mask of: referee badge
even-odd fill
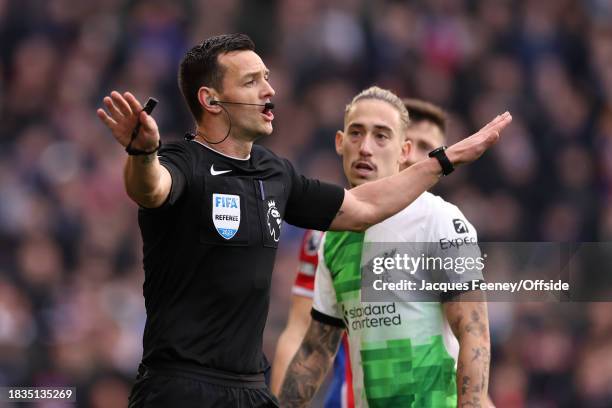
[[[218,194],[214,193],[212,196],[212,216],[214,225],[217,231],[224,239],[228,240],[235,236],[239,228],[241,212],[240,211],[240,196],[236,195],[222,194]]]

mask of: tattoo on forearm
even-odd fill
[[[461,314],[457,314],[454,319],[452,319],[449,323],[453,332],[453,333],[457,334],[460,333],[461,324],[463,320],[463,315]],[[458,306],[452,306],[456,308]]]
[[[490,355],[489,335],[486,308],[485,302],[468,308],[460,302],[450,306],[449,324],[460,340],[460,359],[457,366],[458,407],[471,408],[481,407],[485,403],[488,386]]]
[[[465,395],[468,392],[470,383],[470,377],[468,376],[463,376],[462,380],[461,391],[461,395]]]
[[[464,331],[474,336],[488,339],[489,336],[488,331],[486,306],[486,302],[477,302],[468,315],[465,304],[475,304],[471,301],[467,302],[460,300],[448,305],[451,318],[449,319],[449,323],[454,333],[458,336]]]
[[[466,331],[471,334],[475,336],[480,337],[485,336],[487,332],[487,327],[483,321],[483,317],[481,313],[474,309],[471,313],[469,322],[466,326]]]
[[[337,327],[323,324],[313,320],[303,341],[298,351],[290,364],[282,386],[279,400],[282,407],[303,407],[311,400],[324,378],[337,351],[343,330]]]
[[[474,395],[472,399],[472,400],[462,402],[460,406],[462,408],[482,408],[482,404],[481,403],[480,398],[478,395]]]
[[[484,354],[487,350],[486,347],[479,347],[475,348],[472,348],[473,353],[472,362],[482,359]]]
[[[490,352],[489,348],[485,346],[482,346],[477,348],[473,348],[473,352],[474,354],[472,360],[473,363],[476,364],[480,363],[481,371],[481,380],[479,385],[475,385],[475,389],[477,386],[479,391],[488,387],[488,377],[490,361]]]
[[[490,353],[489,348],[485,347],[482,347],[483,358],[481,374],[481,383],[480,387],[484,390],[488,389],[488,384],[490,364]]]
[[[457,374],[457,380],[460,381],[460,397],[461,402],[460,406],[473,407],[479,407],[480,400],[480,396],[487,392],[488,386],[488,381],[490,357],[490,352],[488,346],[483,345],[478,347],[472,348],[472,356],[466,368],[466,364],[462,361],[458,361]],[[473,377],[475,381],[471,381]]]

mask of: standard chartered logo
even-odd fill
[[[374,305],[368,304],[361,304],[353,307],[347,308],[343,305],[343,312],[346,325],[351,330],[359,330],[367,328],[386,327],[397,326],[401,325],[401,314],[396,311],[396,304],[394,302],[387,304],[378,304]]]

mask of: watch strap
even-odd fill
[[[436,149],[435,149],[428,154],[429,157],[433,157],[437,159],[441,166],[443,175],[448,175],[454,171],[454,167],[445,152],[447,148],[446,146],[442,146]]]

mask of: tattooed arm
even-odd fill
[[[311,400],[319,387],[332,363],[340,342],[343,328],[325,324],[313,319],[303,340],[287,371],[281,390],[280,403],[281,407],[303,407]]]
[[[278,395],[289,364],[299,348],[309,327],[311,320],[310,311],[312,308],[312,299],[301,295],[293,294],[287,325],[279,338],[272,365],[271,383],[270,388],[275,395]]]
[[[460,295],[449,302],[443,304],[444,312],[453,332],[457,338],[460,346],[456,378],[458,399],[456,404],[460,408],[476,408],[492,406],[487,394],[489,377],[490,347],[489,329],[487,307],[483,293],[479,291],[471,291]]]

